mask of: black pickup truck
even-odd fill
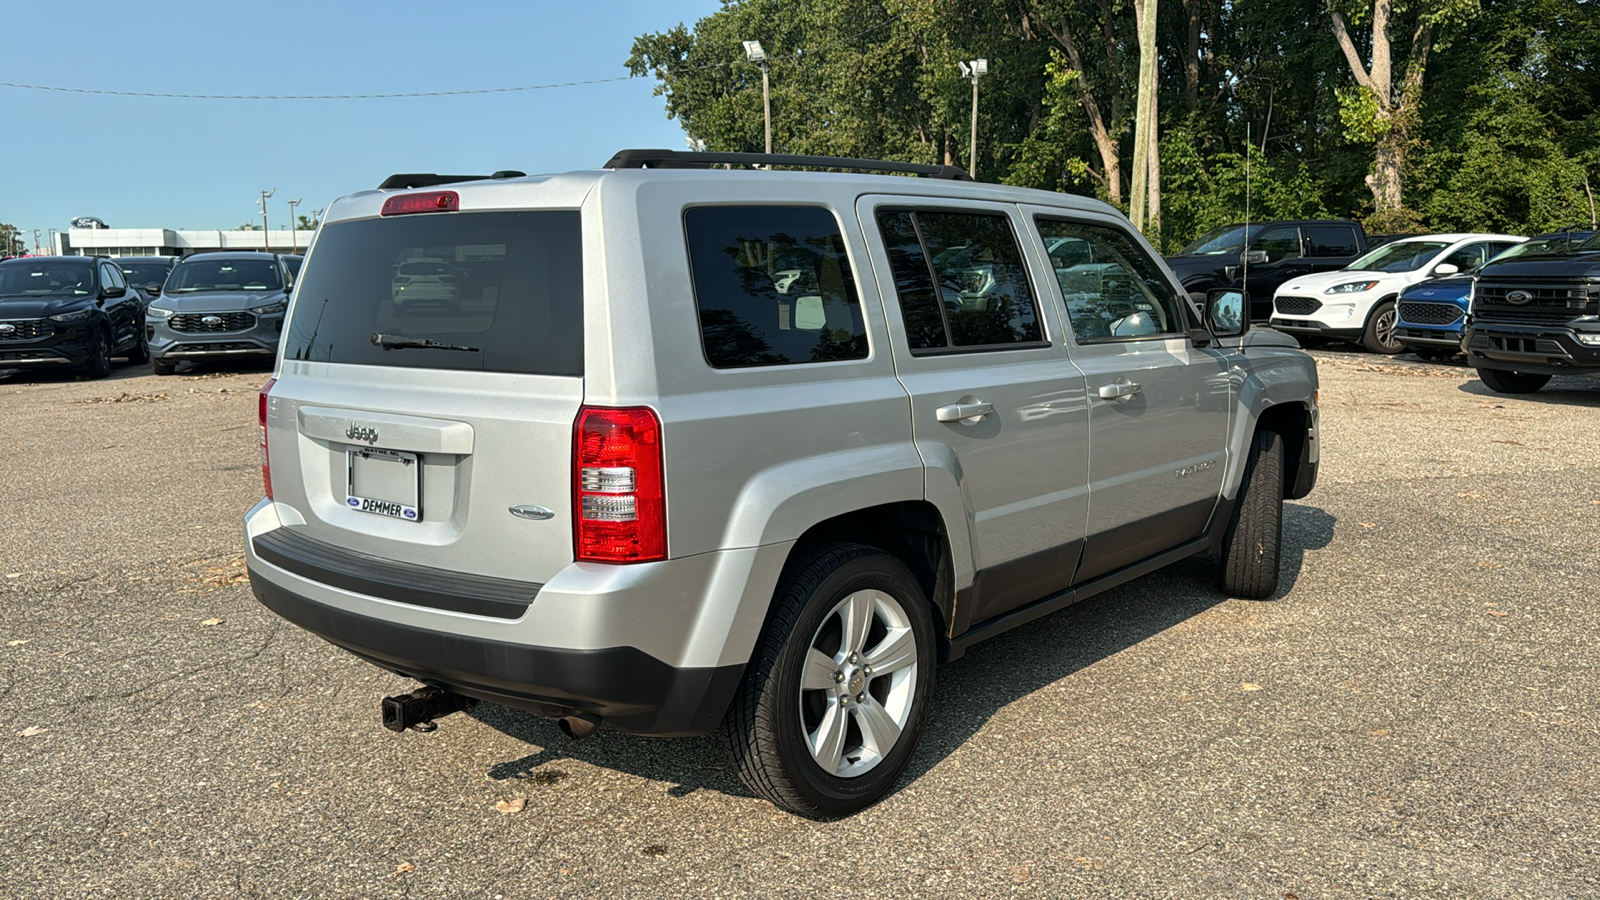
[[[1208,232],[1166,260],[1191,296],[1201,301],[1211,289],[1242,288],[1249,300],[1251,320],[1265,321],[1271,318],[1274,291],[1287,280],[1301,275],[1344,268],[1369,249],[1369,242],[1361,225],[1351,220],[1287,220],[1223,226]]]
[[[1555,374],[1600,378],[1600,234],[1584,240],[1552,241],[1540,249],[1502,262],[1491,261],[1479,270],[1473,294],[1471,319],[1463,341],[1470,362],[1485,385],[1499,393],[1529,393],[1541,389]]]

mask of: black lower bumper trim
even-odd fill
[[[389,671],[468,696],[555,717],[581,712],[601,717],[610,726],[632,733],[665,736],[700,734],[715,730],[729,706],[744,669],[739,665],[708,668],[676,668],[632,647],[580,650],[531,646],[430,630],[347,612],[298,595],[251,571],[251,587],[259,601],[283,618]]]

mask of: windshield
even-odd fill
[[[1240,253],[1244,246],[1246,235],[1246,225],[1228,225],[1211,230],[1178,252],[1180,256],[1199,255],[1223,255]],[[1249,226],[1249,234],[1252,238],[1261,231],[1262,226]]]
[[[1451,242],[1441,241],[1420,240],[1416,241],[1404,241],[1387,244],[1358,259],[1348,266],[1347,270],[1390,272],[1409,272],[1422,268],[1442,250],[1450,246]]]
[[[400,266],[397,274],[411,276],[436,275],[443,275],[450,274],[451,270],[447,265],[441,262],[417,262],[415,263],[407,263]]]
[[[86,296],[94,292],[92,265],[77,263],[50,262],[45,263],[13,262],[0,266],[0,297]]]
[[[170,294],[198,291],[265,291],[282,289],[282,282],[276,262],[269,259],[192,259],[181,263],[173,270],[166,283],[165,291]]]
[[[150,263],[124,263],[120,266],[130,284],[140,286],[161,285],[166,279],[169,267],[166,263],[152,262]]]

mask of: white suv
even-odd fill
[[[630,150],[598,170],[534,177],[405,176],[330,206],[298,282],[275,376],[260,395],[265,498],[245,518],[247,564],[256,597],[285,618],[426,688],[385,702],[385,725],[404,731],[482,699],[557,718],[574,738],[606,726],[659,736],[721,731],[750,789],[807,816],[848,814],[884,795],[912,756],[929,709],[936,664],[991,636],[1188,556],[1217,552],[1224,591],[1261,598],[1277,591],[1283,502],[1312,490],[1318,463],[1315,363],[1282,334],[1249,328],[1240,292],[1217,292],[1201,313],[1151,248],[1113,207],[1080,197],[974,182],[948,167],[782,156]],[[444,261],[472,291],[457,307],[411,311],[392,289],[397,263],[424,256]],[[889,169],[925,176],[709,168],[713,164]]]
[[[1466,271],[1525,238],[1508,235],[1471,233],[1429,235],[1401,239],[1379,246],[1341,270],[1306,275],[1287,281],[1275,291],[1271,326],[1299,337],[1303,345],[1314,346],[1328,339],[1353,340],[1375,353],[1396,354],[1406,349],[1394,334],[1397,318],[1395,301],[1402,289],[1426,279]]]

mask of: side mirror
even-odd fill
[[[1265,264],[1269,262],[1269,258],[1266,250],[1252,249],[1246,251],[1243,255],[1243,260],[1246,264],[1255,265]]]
[[[1249,320],[1245,312],[1245,297],[1242,291],[1221,289],[1209,291],[1206,299],[1204,313],[1206,323],[1216,337],[1232,337],[1242,335],[1249,328]]]
[[[1450,263],[1441,263],[1432,270],[1434,274],[1440,276],[1446,276],[1458,273],[1460,270],[1457,265]]]

